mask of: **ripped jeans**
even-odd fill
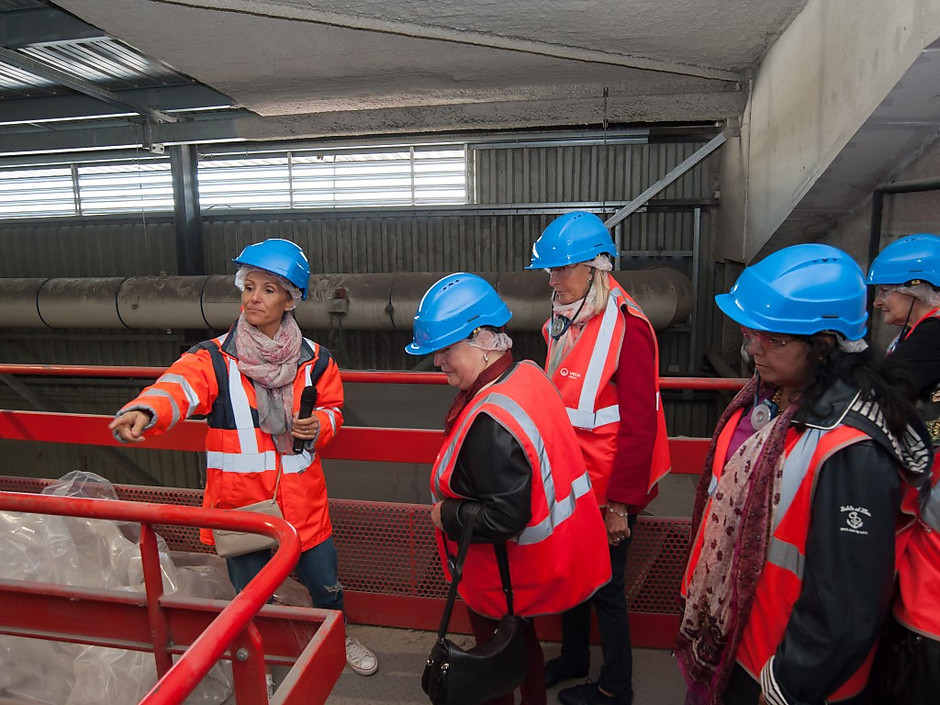
[[[301,553],[295,569],[296,574],[310,593],[313,605],[318,608],[344,611],[343,590],[338,578],[338,566],[337,553],[332,537]],[[257,575],[270,559],[272,554],[268,548],[264,550],[226,559],[228,573],[235,590],[239,592]]]

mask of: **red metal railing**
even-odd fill
[[[0,510],[141,523],[140,549],[146,595],[21,581],[0,580],[0,633],[154,652],[159,681],[140,703],[144,705],[175,705],[182,702],[221,657],[231,660],[238,705],[260,705],[268,702],[265,681],[265,653],[272,662],[295,664],[291,674],[272,702],[288,705],[325,702],[345,663],[343,618],[340,612],[266,607],[268,599],[291,572],[301,551],[296,529],[283,520],[259,514],[124,501],[0,492]],[[156,534],[153,524],[221,528],[262,533],[277,538],[279,546],[269,564],[230,602],[188,599],[164,594]],[[256,619],[261,608],[264,620]]]
[[[441,432],[436,430],[344,426],[333,442],[322,451],[322,458],[380,462],[433,463],[441,446]],[[0,410],[0,438],[121,447],[107,428],[110,417],[96,415]],[[0,374],[16,374],[23,375],[154,379],[166,368],[146,367],[0,364]],[[149,439],[145,447],[153,449],[203,451],[206,426],[203,421],[185,421],[164,435]],[[441,373],[358,371],[345,371],[340,373],[345,383],[420,384],[446,384],[446,377]],[[707,438],[672,437],[670,443],[674,474],[697,474],[701,469],[707,447]],[[737,390],[746,381],[738,378],[723,379],[680,377],[666,377],[661,380],[662,389],[707,391],[718,390]]]
[[[354,622],[433,630],[446,587],[438,565],[426,506],[331,500],[337,542],[343,556],[341,576],[347,588],[347,613]],[[635,645],[663,648],[671,646],[677,625],[676,598],[688,540],[689,518],[643,517],[633,540],[627,578]],[[443,439],[440,430],[344,427],[322,454],[324,458],[380,462],[433,463]],[[0,438],[110,446],[120,446],[107,428],[110,416],[0,410]],[[52,375],[59,376],[156,378],[165,368],[26,365],[0,365],[0,374]],[[143,448],[204,452],[205,422],[186,420],[164,435],[149,439]],[[705,438],[672,437],[670,443],[674,474],[698,474],[702,469],[708,442]],[[447,379],[441,373],[378,372],[341,372],[346,383],[445,384]],[[682,378],[663,378],[663,389],[736,390],[746,381],[741,379]],[[545,617],[539,627],[540,637],[557,640],[559,633],[557,620]],[[458,608],[452,627],[466,632],[466,620]],[[184,501],[198,504],[202,493],[184,490],[195,494]],[[159,488],[138,488],[159,496]],[[180,494],[177,490],[164,489],[164,493]],[[199,547],[194,539],[188,550]]]
[[[0,364],[0,374],[43,376],[123,378],[155,379],[167,369],[163,367],[143,366],[104,366],[25,364]],[[341,371],[341,376],[344,383],[420,384],[446,385],[446,377],[443,373],[425,372],[349,371]],[[746,379],[736,378],[662,377],[661,388],[672,390],[737,390],[745,383]]]

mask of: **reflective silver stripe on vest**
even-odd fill
[[[578,428],[590,429],[619,420],[619,409],[615,420],[608,416],[600,417],[594,409],[608,355],[610,350],[618,316],[621,315],[616,291],[611,291],[606,306],[595,343],[583,381],[577,409],[568,408],[569,421]]]
[[[780,499],[775,507],[772,522],[772,532],[776,530],[790,507],[809,469],[810,462],[823,433],[821,429],[808,429],[800,438],[784,462],[779,489]],[[767,552],[767,562],[794,574],[798,579],[802,580],[805,566],[805,558],[797,546],[771,535]]]
[[[573,515],[578,498],[591,491],[591,485],[587,471],[573,481],[569,495],[562,500],[558,501],[549,459],[541,436],[534,421],[516,401],[499,392],[485,395],[473,407],[451,441],[442,452],[436,473],[433,479],[434,487],[438,488],[444,469],[450,467],[452,458],[457,449],[457,439],[463,437],[463,425],[472,423],[481,407],[488,404],[505,410],[518,424],[525,439],[519,439],[513,429],[504,427],[516,440],[524,448],[526,439],[535,450],[539,460],[541,482],[548,511],[546,517],[537,524],[527,527],[512,540],[521,545],[535,544],[548,538],[557,526]]]
[[[207,451],[207,467],[225,472],[242,473],[255,473],[267,471],[277,471],[277,451],[271,450],[258,453],[227,453],[219,451]],[[310,460],[309,454],[304,454],[282,456],[282,469],[285,474],[298,473],[302,472],[309,466]]]
[[[255,433],[255,428],[251,413],[252,409],[241,380],[241,374],[234,359],[228,359],[228,376],[229,394],[241,451],[246,454],[257,454],[259,450]]]
[[[771,531],[775,531],[789,508],[809,469],[809,465],[813,455],[824,433],[822,430],[810,428],[804,432],[784,462],[781,481],[779,487],[780,499],[775,508]]]
[[[569,420],[573,427],[592,430],[596,428],[610,423],[619,422],[620,418],[619,411],[619,406],[613,405],[599,410],[596,412],[584,412],[578,409],[566,408]]]
[[[797,547],[790,543],[771,537],[768,548],[766,562],[793,573],[798,579],[802,580],[805,567],[805,558]]]

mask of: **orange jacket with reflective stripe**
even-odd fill
[[[629,419],[621,420],[616,387],[613,381],[619,363],[625,327],[623,312],[642,320],[650,327],[655,353],[654,365],[656,397],[649,402],[656,407],[657,425],[648,485],[650,491],[671,469],[665,418],[659,390],[659,364],[657,339],[651,323],[636,303],[608,273],[610,294],[605,312],[588,320],[572,348],[550,378],[559,390],[581,447],[599,506],[607,505],[607,490],[617,448],[617,436],[620,423],[629,423]],[[547,366],[554,340],[549,335],[550,320],[542,330],[548,347]]]
[[[136,398],[124,406],[119,413],[136,409],[146,410],[152,414],[152,423],[145,429],[144,436],[158,435],[193,415],[205,415],[209,427],[206,438],[206,484],[203,507],[230,509],[269,499],[274,495],[278,472],[282,472],[277,499],[285,519],[298,530],[303,551],[328,539],[332,532],[328,509],[326,485],[317,449],[329,444],[342,425],[343,390],[339,370],[329,351],[310,340],[304,340],[298,370],[293,383],[295,414],[299,409],[301,392],[305,386],[316,386],[318,393],[315,411],[320,427],[313,451],[305,450],[298,455],[277,453],[272,436],[259,428],[255,389],[251,380],[239,371],[233,352],[232,332],[196,346],[182,356]],[[199,536],[204,543],[213,545],[212,531],[202,530]]]
[[[475,418],[486,413],[511,434],[522,448],[532,470],[531,493],[531,518],[521,533],[506,542],[516,613],[526,616],[561,612],[583,602],[611,577],[605,525],[591,490],[590,482],[578,445],[557,392],[539,367],[530,362],[520,362],[500,379],[477,394],[462,411],[438,455],[431,475],[431,490],[436,502],[446,498],[465,499],[452,489],[451,482],[463,442]],[[468,552],[458,592],[468,606],[482,615],[497,618],[506,613],[506,602],[492,543],[472,543]],[[437,530],[438,542],[445,573],[449,576],[447,554],[456,555],[456,543]]]
[[[756,680],[760,679],[761,670],[781,643],[794,605],[802,592],[803,569],[812,508],[816,472],[829,457],[848,446],[869,439],[863,431],[842,424],[831,430],[809,429],[800,433],[791,428],[785,446],[786,458],[778,490],[781,496],[775,509],[771,536],[764,565],[755,592],[752,608],[735,658]],[[721,476],[731,438],[744,410],[740,408],[727,422],[717,440],[712,473],[712,488]],[[844,699],[860,693],[867,682],[875,647],[865,662],[842,686],[828,696],[827,701]],[[703,527],[698,527],[687,568],[682,580],[681,591],[684,597],[702,551]],[[709,516],[710,499],[702,517]]]

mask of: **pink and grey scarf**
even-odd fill
[[[274,337],[270,338],[245,320],[242,313],[236,325],[235,339],[239,371],[253,381],[256,394],[260,426],[262,430],[273,435],[278,453],[292,453],[293,383],[297,373],[302,337],[300,329],[292,315],[285,315]]]

